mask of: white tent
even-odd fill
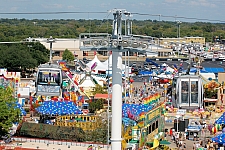
[[[87,76],[85,80],[79,85],[79,87],[88,88],[95,87],[95,85],[92,80],[91,80],[89,76]]]
[[[172,79],[173,78],[172,75],[167,75],[163,73],[157,76],[159,78],[163,78],[164,80],[164,78],[168,79]]]
[[[112,56],[111,54],[107,60],[102,63],[107,66],[109,65],[110,68],[112,65]]]
[[[97,64],[94,70],[97,71],[105,71],[109,68],[99,60],[96,55],[95,55],[94,59],[88,63],[86,64],[90,70],[92,66],[94,63],[98,63]]]
[[[166,72],[170,72],[173,73],[174,71],[174,69],[168,66],[166,68]]]
[[[164,62],[161,66],[165,67],[169,66],[165,63]]]
[[[216,77],[214,73],[200,73],[201,76],[208,80],[209,78],[214,79],[216,79]]]
[[[111,54],[107,60],[102,63],[107,66],[107,70],[109,65],[109,70],[113,69],[112,68],[112,56]],[[130,72],[130,68],[129,70],[127,65],[127,68],[126,65],[122,64],[122,68],[124,71],[126,67],[127,69],[127,71]]]

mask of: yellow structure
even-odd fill
[[[148,150],[155,150],[159,145],[159,141],[156,139],[154,139],[153,142],[153,147],[152,147]]]
[[[132,129],[132,138],[130,142],[128,143],[133,144],[138,144],[138,147],[142,147],[146,146],[147,143],[151,142],[154,144],[150,147],[147,148],[152,149],[154,149],[159,146],[158,140],[159,142],[159,140],[164,138],[163,131],[164,133],[164,111],[164,107],[163,103],[159,103],[157,107],[146,113],[140,116],[137,126],[133,126]]]
[[[82,128],[84,131],[87,130],[94,130],[100,126],[101,122],[101,118],[98,116],[93,116],[77,115],[72,115],[70,116],[58,116],[56,119],[55,125],[57,126],[61,126],[76,127]]]
[[[218,82],[221,83],[220,88],[219,86],[217,97],[218,99],[216,105],[219,106],[224,107],[225,105],[225,73],[223,72],[219,72],[218,75]]]
[[[170,45],[176,43],[185,44],[194,43],[205,44],[205,37],[185,37],[181,38],[160,38],[160,45],[168,46],[168,49]]]
[[[196,43],[205,44],[205,37],[184,37],[184,41],[187,43]]]

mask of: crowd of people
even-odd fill
[[[164,87],[157,82],[148,82],[150,83],[146,82],[142,82],[144,83],[138,86],[136,86],[130,89],[130,86],[128,89],[127,87],[126,94],[127,92],[126,96],[130,98],[127,99],[129,99],[128,101],[129,103],[140,104],[144,104],[143,99],[147,97],[156,93],[160,93],[161,97],[162,96],[166,95],[164,93]]]
[[[168,136],[175,145],[176,145],[177,149],[178,150],[211,150],[224,150],[224,146],[220,144],[216,143],[209,139],[204,139],[200,138],[195,132],[193,136],[194,137],[191,141],[188,137],[188,134],[185,132],[177,132],[173,129],[171,129],[168,133],[167,131],[166,137]],[[192,143],[192,145],[189,144]]]

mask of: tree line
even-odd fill
[[[78,38],[80,33],[112,33],[112,24],[113,20],[109,19],[99,20],[96,19],[92,20],[86,20],[82,19],[76,20],[70,19],[62,20],[64,19],[58,20],[41,20],[35,19],[31,20],[21,19],[0,19],[0,41],[14,41],[23,39],[29,37],[43,37],[47,38],[47,37],[51,36],[59,38]],[[178,23],[171,21],[144,20],[137,20],[133,19],[132,22],[132,30],[133,34],[151,36],[159,38],[176,38],[178,35]],[[213,36],[225,37],[225,24],[223,23],[196,22],[191,23],[189,22],[182,22],[180,25],[180,37],[189,36],[201,36],[206,38],[206,42],[212,42]],[[124,24],[123,26],[123,32],[125,31]]]
[[[21,19],[0,19],[0,42],[6,42],[21,41],[26,38],[31,37],[35,38],[40,37],[48,38],[48,37],[52,36],[55,38],[78,38],[80,33],[112,33],[112,24],[113,20],[109,19],[99,20],[86,20],[82,19],[76,20],[70,19],[62,20],[64,19],[56,20],[41,20],[35,19],[31,20]],[[11,69],[19,69],[32,68],[36,67],[40,64],[47,62],[49,57],[49,52],[42,44],[38,43],[13,43],[11,44],[0,44],[0,67]],[[150,36],[160,38],[176,38],[178,35],[178,23],[169,21],[145,20],[132,20],[132,34]],[[225,35],[225,24],[219,23],[196,22],[192,23],[186,22],[180,23],[180,37],[189,36],[201,36],[206,38],[206,42],[214,42],[215,37],[222,39]],[[70,55],[65,55],[69,60],[73,58],[68,56]],[[123,33],[125,32],[125,28],[123,24]]]

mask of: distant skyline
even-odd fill
[[[0,9],[0,18],[17,18],[19,19],[23,18],[28,19],[45,19],[49,20],[54,19],[87,19],[85,20],[94,19],[113,19],[113,15],[108,12],[114,8],[125,9],[133,14],[133,19],[142,20],[157,20],[172,21],[195,22],[216,22],[225,23],[225,19],[224,15],[225,11],[225,0],[63,0],[38,0],[40,1],[32,0],[0,0],[1,4]],[[21,13],[43,13],[45,12],[60,12],[57,14],[18,14]],[[78,13],[61,13],[63,12],[80,12]],[[101,13],[87,13],[89,12],[103,12]],[[5,13],[13,13],[11,14],[3,14]]]

